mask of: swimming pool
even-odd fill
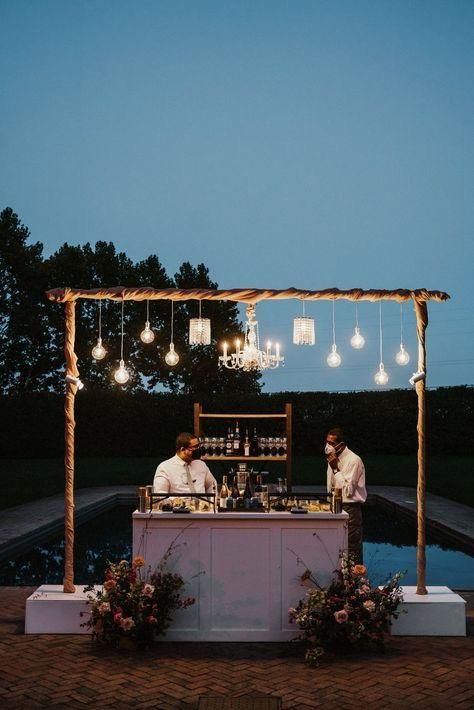
[[[368,569],[368,576],[373,584],[380,584],[392,573],[406,570],[402,583],[408,585],[416,584],[416,530],[415,523],[379,506],[366,506],[364,510],[364,562]],[[101,582],[107,559],[114,561],[130,558],[132,550],[132,507],[122,506],[110,510],[76,528],[74,556],[76,584]],[[64,543],[61,537],[34,546],[30,551],[0,565],[0,586],[34,586],[42,584],[61,584],[63,577],[63,553]],[[426,582],[430,585],[446,585],[456,589],[474,589],[474,556],[450,543],[442,543],[427,532],[426,565]]]

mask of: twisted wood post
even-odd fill
[[[415,383],[418,406],[418,416],[417,423],[418,445],[417,459],[418,467],[417,494],[417,586],[416,593],[420,595],[426,595],[427,591],[425,582],[426,564],[426,525],[425,520],[426,512],[425,508],[426,496],[426,454],[425,433],[426,417],[425,412],[426,390],[426,382],[424,378]],[[418,372],[426,372],[426,346],[425,342],[426,328],[428,324],[428,311],[426,301],[421,301],[414,299],[414,306],[418,339]]]
[[[65,416],[65,533],[64,573],[63,584],[63,593],[75,593],[74,578],[74,562],[73,558],[74,536],[74,433],[75,423],[74,408],[77,386],[70,382],[66,382],[66,387],[64,411]],[[74,351],[75,339],[75,301],[67,301],[65,305],[65,343],[64,347],[66,368],[66,376],[79,377],[77,366],[77,357]]]

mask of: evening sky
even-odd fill
[[[0,138],[1,144],[0,207],[11,206],[50,255],[65,242],[72,244],[109,240],[137,261],[155,252],[171,276],[183,261],[204,262],[219,287],[321,288],[426,288],[448,291],[453,300],[431,304],[428,337],[429,386],[472,384],[474,359],[472,308],[473,299],[474,3],[469,0],[327,1],[172,0],[0,0]],[[316,318],[317,346],[297,348],[291,344],[292,318],[302,312],[299,302],[263,302],[256,308],[262,336],[280,340],[286,366],[265,376],[266,390],[371,389],[379,359],[378,304],[361,303],[358,317],[367,342],[365,350],[353,351],[348,343],[354,327],[354,303],[336,303],[336,339],[344,364],[334,371],[324,364],[332,339],[329,302],[307,303],[306,312]],[[405,369],[392,361],[400,340],[399,305],[383,304],[384,359],[392,387],[406,387],[415,368],[416,341],[411,306],[404,307],[404,338],[413,360]]]

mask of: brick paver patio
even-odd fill
[[[200,696],[226,696],[269,695],[281,697],[283,709],[379,707],[474,708],[474,635],[464,638],[392,637],[384,655],[359,655],[327,660],[319,669],[309,669],[304,665],[298,644],[158,644],[155,649],[141,653],[109,650],[95,646],[88,636],[27,636],[23,634],[25,600],[33,588],[0,588],[0,707],[5,708],[53,707],[58,708],[151,708],[185,710],[195,710]],[[471,593],[468,597],[468,618],[472,621],[473,601]]]

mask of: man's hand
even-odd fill
[[[335,453],[331,453],[326,456],[328,463],[331,467],[333,471],[334,472],[338,471],[338,458],[336,454]]]

